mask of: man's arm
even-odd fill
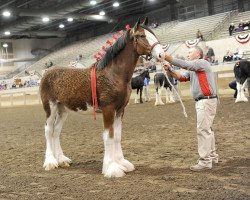
[[[189,80],[188,78],[184,76],[180,73],[176,71],[168,64],[164,64],[164,66],[163,66],[165,70],[167,73],[168,74],[169,74],[174,78],[180,81],[181,82],[189,81]]]
[[[161,58],[165,59],[164,60],[169,62],[174,65],[188,70],[195,71],[202,71],[204,70],[204,66],[207,66],[208,64],[208,62],[204,60],[200,59],[198,60],[190,61],[174,58],[170,55],[166,53],[165,54],[161,54]]]

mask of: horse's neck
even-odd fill
[[[135,67],[139,57],[139,55],[135,52],[133,44],[131,41],[128,41],[128,42],[124,48],[114,59],[111,65],[111,69],[117,76],[121,77],[121,80],[128,82],[131,80]]]

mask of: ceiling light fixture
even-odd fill
[[[96,5],[97,3],[95,0],[91,0],[90,3],[92,5]]]
[[[104,16],[106,14],[104,13],[106,12],[102,11],[98,13],[100,14],[98,15]]]
[[[3,11],[2,15],[5,17],[10,17],[11,13],[7,10],[5,11]]]
[[[7,48],[8,46],[7,42],[6,44],[5,42],[3,45],[4,48]]]
[[[44,22],[48,22],[50,19],[47,17],[43,17],[42,20]]]
[[[65,27],[64,24],[60,24],[59,27],[60,28],[64,28]]]
[[[10,31],[5,31],[4,34],[6,35],[10,35]]]
[[[68,22],[72,22],[73,20],[72,16],[71,18],[70,16],[67,20]]]
[[[119,7],[119,3],[118,2],[114,2],[113,5],[113,7]]]

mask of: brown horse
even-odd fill
[[[151,55],[158,59],[163,50],[152,30],[147,27],[147,18],[142,24],[138,21],[134,27],[126,32],[113,46],[108,49],[105,55],[96,65],[96,90],[99,109],[102,109],[104,127],[103,138],[105,151],[104,156],[102,173],[107,177],[121,177],[127,172],[134,170],[134,165],[124,158],[121,146],[122,120],[125,108],[129,100],[131,92],[131,79],[137,61],[140,55]],[[64,155],[61,147],[59,138],[63,124],[67,117],[67,108],[75,111],[79,110],[87,110],[87,105],[92,106],[92,101],[90,69],[54,68],[47,71],[41,81],[40,88],[40,92],[43,105],[47,118],[45,127],[46,149],[44,167],[46,171],[61,166],[69,166],[71,160]]]

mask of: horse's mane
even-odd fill
[[[127,31],[124,35],[119,38],[113,45],[114,46],[109,47],[106,52],[102,59],[97,63],[97,67],[98,69],[102,69],[105,68],[110,61],[117,56],[118,53],[124,48],[127,43],[127,39],[129,36],[129,31]]]

